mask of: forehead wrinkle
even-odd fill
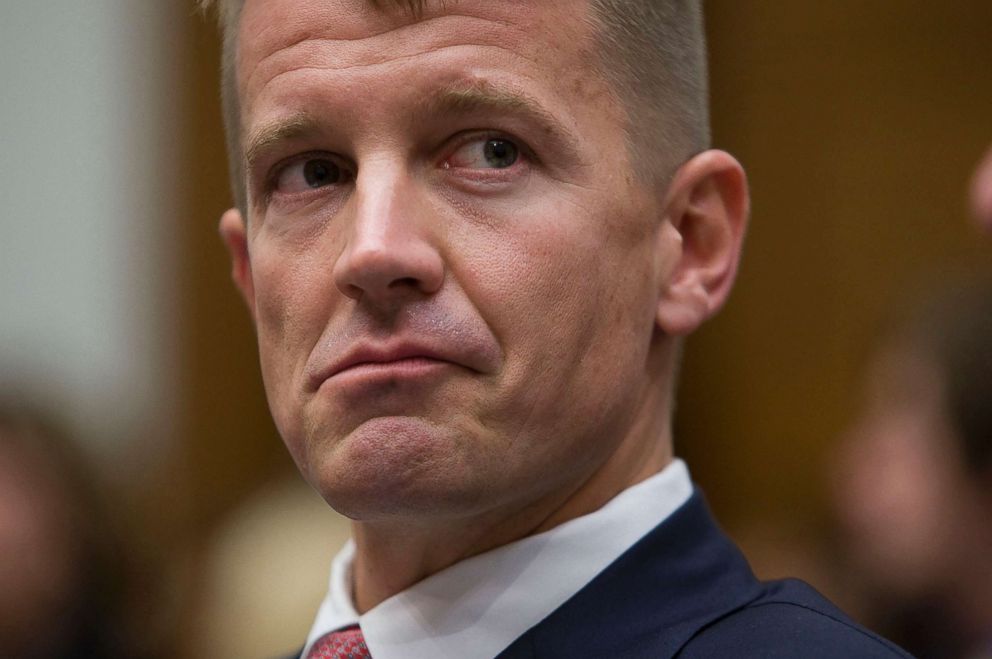
[[[295,66],[275,73],[262,84],[262,88],[267,87],[283,76],[307,72],[346,72],[354,70],[399,63],[408,60],[431,54],[439,54],[450,49],[479,47],[475,44],[459,41],[439,46],[434,45],[427,49],[391,57],[382,57],[373,62],[364,62],[342,66],[328,65],[305,65]],[[505,46],[497,44],[486,44],[483,48],[502,52],[509,56],[526,62],[533,65],[539,65],[537,57],[530,57]],[[261,89],[253,96],[257,97],[261,95]],[[242,120],[247,119],[247,113],[243,113]]]
[[[498,44],[509,36],[519,36],[520,29],[511,23],[493,18],[482,18],[460,14],[448,14],[362,36],[323,37],[312,31],[305,31],[271,46],[266,54],[255,61],[241,85],[245,92],[253,88],[255,79],[269,72],[286,67],[285,61],[298,63],[294,68],[303,68],[346,70],[360,66],[398,61],[453,46],[485,45],[512,50]],[[357,60],[362,63],[338,65],[328,61],[329,51],[337,43],[340,47],[333,52],[335,56],[347,55],[349,60]],[[437,22],[457,20],[462,22],[457,30],[445,30],[437,26]],[[409,37],[408,31],[416,31],[426,36],[433,36],[435,40]],[[495,43],[480,44],[472,40],[487,37]],[[269,76],[263,86],[280,74],[278,72]],[[242,38],[242,46],[250,40]],[[384,40],[391,47],[382,47]],[[437,39],[437,35],[444,35],[443,39]]]
[[[283,76],[315,71],[320,72],[330,71],[337,72],[346,72],[351,70],[368,68],[386,65],[393,65],[422,56],[428,53],[435,54],[453,48],[474,47],[470,44],[460,43],[397,57],[374,63],[361,63],[343,67],[327,66],[303,66],[291,68],[277,73],[270,78],[263,84],[266,88]],[[485,46],[492,49],[504,52],[510,56],[532,63],[537,61],[524,56],[510,49],[496,45]],[[250,117],[252,113],[250,108],[242,110],[242,133],[248,133],[247,129],[251,122]],[[533,107],[541,107],[536,101],[530,104]],[[551,116],[543,110],[539,111],[545,116]],[[554,128],[553,124],[543,122],[550,128]],[[256,95],[256,99],[263,94],[261,90]],[[312,123],[316,123],[315,118],[311,117]]]
[[[389,58],[383,58],[379,61],[358,63],[344,66],[325,66],[315,65],[294,67],[277,73],[267,80],[265,84],[269,84],[285,75],[311,71],[312,72],[345,72],[359,69],[372,68],[385,65],[395,64],[429,54],[435,54],[451,48],[474,47],[473,44],[459,43]],[[503,50],[511,55],[533,63],[535,60],[521,56],[514,51],[494,45],[486,47],[498,50]]]

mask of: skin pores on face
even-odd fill
[[[419,19],[357,1],[249,0],[242,19],[238,65],[250,208],[247,233],[254,313],[266,390],[276,424],[302,472],[335,508],[359,520],[472,516],[496,509],[517,510],[573,495],[596,471],[617,460],[651,454],[667,415],[667,395],[655,367],[667,341],[654,328],[658,289],[676,254],[658,248],[662,201],[635,178],[627,155],[624,112],[607,84],[594,71],[595,43],[583,2],[457,2],[444,11],[431,5]],[[638,478],[630,469],[617,469],[610,488]]]

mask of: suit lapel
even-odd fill
[[[681,508],[626,552],[578,593],[499,655],[501,659],[522,659],[529,656],[547,659],[589,656],[634,657],[672,657],[698,631],[715,620],[746,605],[761,595],[762,589],[740,552],[715,524],[698,490]]]

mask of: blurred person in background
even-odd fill
[[[992,148],[990,148],[978,168],[973,178],[971,189],[971,205],[974,218],[985,231],[992,233]]]
[[[247,659],[276,656],[297,644],[309,631],[312,616],[327,590],[327,580],[313,577],[326,572],[329,556],[340,549],[349,539],[349,520],[331,510],[315,491],[294,472],[291,477],[281,477],[265,485],[235,510],[212,536],[206,551],[206,570],[201,583],[203,598],[194,620],[194,656],[206,659]]]
[[[992,280],[986,277],[941,290],[895,323],[874,351],[867,370],[865,407],[841,449],[835,475],[835,501],[848,560],[867,601],[869,622],[924,659],[992,657]]]
[[[126,583],[125,556],[95,478],[66,436],[45,416],[19,403],[0,402],[0,658],[9,659],[121,659],[145,656],[135,644],[122,606]]]

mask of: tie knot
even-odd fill
[[[316,641],[305,659],[372,659],[360,628],[357,625],[325,634]]]

